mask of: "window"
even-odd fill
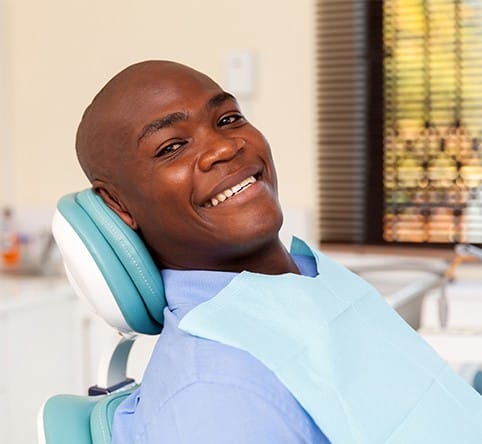
[[[482,87],[482,6],[479,1],[463,0],[387,0],[383,1],[329,0],[318,4],[319,42],[319,111],[321,242],[338,241],[364,243],[395,242],[425,243],[482,242]]]
[[[386,241],[447,243],[452,242],[482,242],[482,91],[481,87],[482,75],[482,9],[479,1],[459,0],[386,0],[384,4],[384,89],[385,105],[384,178],[385,208],[383,236]]]

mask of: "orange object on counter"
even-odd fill
[[[17,235],[12,234],[9,243],[9,248],[3,249],[1,255],[3,264],[10,267],[14,267],[20,263],[20,243]]]
[[[13,216],[10,208],[7,207],[3,209],[2,215],[2,219],[0,222],[0,265],[9,269],[14,268],[20,264],[21,255],[20,252],[20,240],[18,235],[13,228]]]

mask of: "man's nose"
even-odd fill
[[[206,141],[206,145],[198,161],[199,168],[203,171],[209,171],[215,164],[228,161],[234,158],[243,147],[244,147],[245,143],[244,139],[237,137],[227,137],[218,134]]]

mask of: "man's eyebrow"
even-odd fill
[[[138,138],[137,143],[139,144],[142,138],[147,136],[160,129],[172,126],[175,122],[184,121],[188,119],[187,113],[181,112],[174,112],[152,122],[143,127]]]
[[[236,98],[231,94],[227,92],[222,92],[214,96],[207,102],[206,107],[207,109],[211,109],[215,108],[219,106],[226,101],[231,100],[236,102]]]
[[[138,145],[143,138],[163,128],[170,127],[175,123],[181,121],[186,121],[188,118],[188,114],[184,112],[174,112],[152,122],[143,127],[141,131],[137,140]],[[226,101],[231,100],[236,102],[236,98],[231,94],[227,92],[222,92],[217,94],[209,99],[206,105],[206,109],[211,109],[215,108],[219,106]]]

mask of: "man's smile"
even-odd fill
[[[237,195],[245,190],[258,180],[252,175],[249,176],[233,186],[217,194],[204,203],[203,207],[208,208],[215,207],[235,195]]]

